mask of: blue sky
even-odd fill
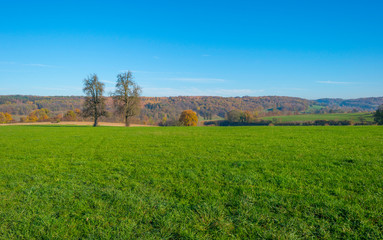
[[[377,1],[212,1],[22,1],[0,0],[0,94],[63,95],[82,95],[82,79],[95,72],[106,85],[107,94],[113,90],[116,75],[122,71],[132,70],[137,83],[142,86],[144,96],[208,95],[221,96],[260,96],[273,95],[292,96],[314,99],[328,97],[353,98],[375,96],[383,96],[383,1]]]

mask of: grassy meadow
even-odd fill
[[[339,238],[350,239],[383,239],[383,126],[311,127],[197,127],[135,128],[68,126],[0,126],[0,239],[7,239],[233,239],[302,239],[312,238],[329,239]]]
[[[371,113],[362,113],[358,112],[360,113],[343,113],[321,114],[308,114],[294,115],[280,116],[262,117],[262,119],[267,120],[279,119],[277,120],[280,122],[303,122],[307,121],[324,120],[348,120],[356,122],[361,122],[361,118],[363,118],[363,121],[368,122],[373,122],[373,114]]]

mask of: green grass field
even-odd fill
[[[383,239],[383,126],[316,127],[198,127],[136,128],[65,126],[0,126],[0,239],[7,239],[208,239],[255,239],[259,238],[278,239],[318,238],[327,239]]]
[[[336,113],[332,114],[305,114],[299,115],[279,116],[263,117],[262,119],[266,120],[270,120],[277,119],[281,122],[302,122],[306,121],[325,120],[350,120],[356,122],[360,122],[362,117],[365,121],[369,122],[373,122],[373,114],[371,113]]]

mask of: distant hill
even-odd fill
[[[353,108],[364,111],[373,111],[377,109],[377,107],[383,104],[383,97],[370,97],[368,98],[348,99],[329,98],[319,99],[315,101],[319,103],[329,107],[348,108]]]
[[[379,105],[383,104],[383,97],[377,97],[353,99],[333,99],[329,98],[314,100],[293,97],[275,96],[251,97],[247,96],[241,97],[223,97],[201,96],[181,96],[177,97],[141,97],[141,112],[137,120],[154,123],[160,121],[164,118],[171,119],[177,119],[182,111],[187,109],[191,109],[197,112],[201,120],[205,119],[224,118],[227,112],[234,109],[246,111],[249,111],[259,116],[273,116],[297,114],[308,113],[334,113],[351,112],[374,111]],[[82,103],[84,97],[80,96],[38,96],[16,95],[0,95],[0,112],[7,112],[16,115],[27,115],[35,109],[48,108],[52,114],[63,113],[69,110],[81,109]],[[110,97],[108,97],[107,104],[108,109],[112,111],[112,102]],[[117,118],[111,115],[110,118]]]

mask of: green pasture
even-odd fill
[[[338,239],[383,239],[383,126],[311,127],[193,127],[135,128],[67,126],[0,126],[0,239]]]
[[[373,114],[371,113],[336,113],[332,114],[304,114],[298,115],[278,116],[264,117],[261,119],[267,120],[271,120],[276,119],[280,122],[303,122],[307,121],[324,120],[348,120],[356,122],[373,122]]]

